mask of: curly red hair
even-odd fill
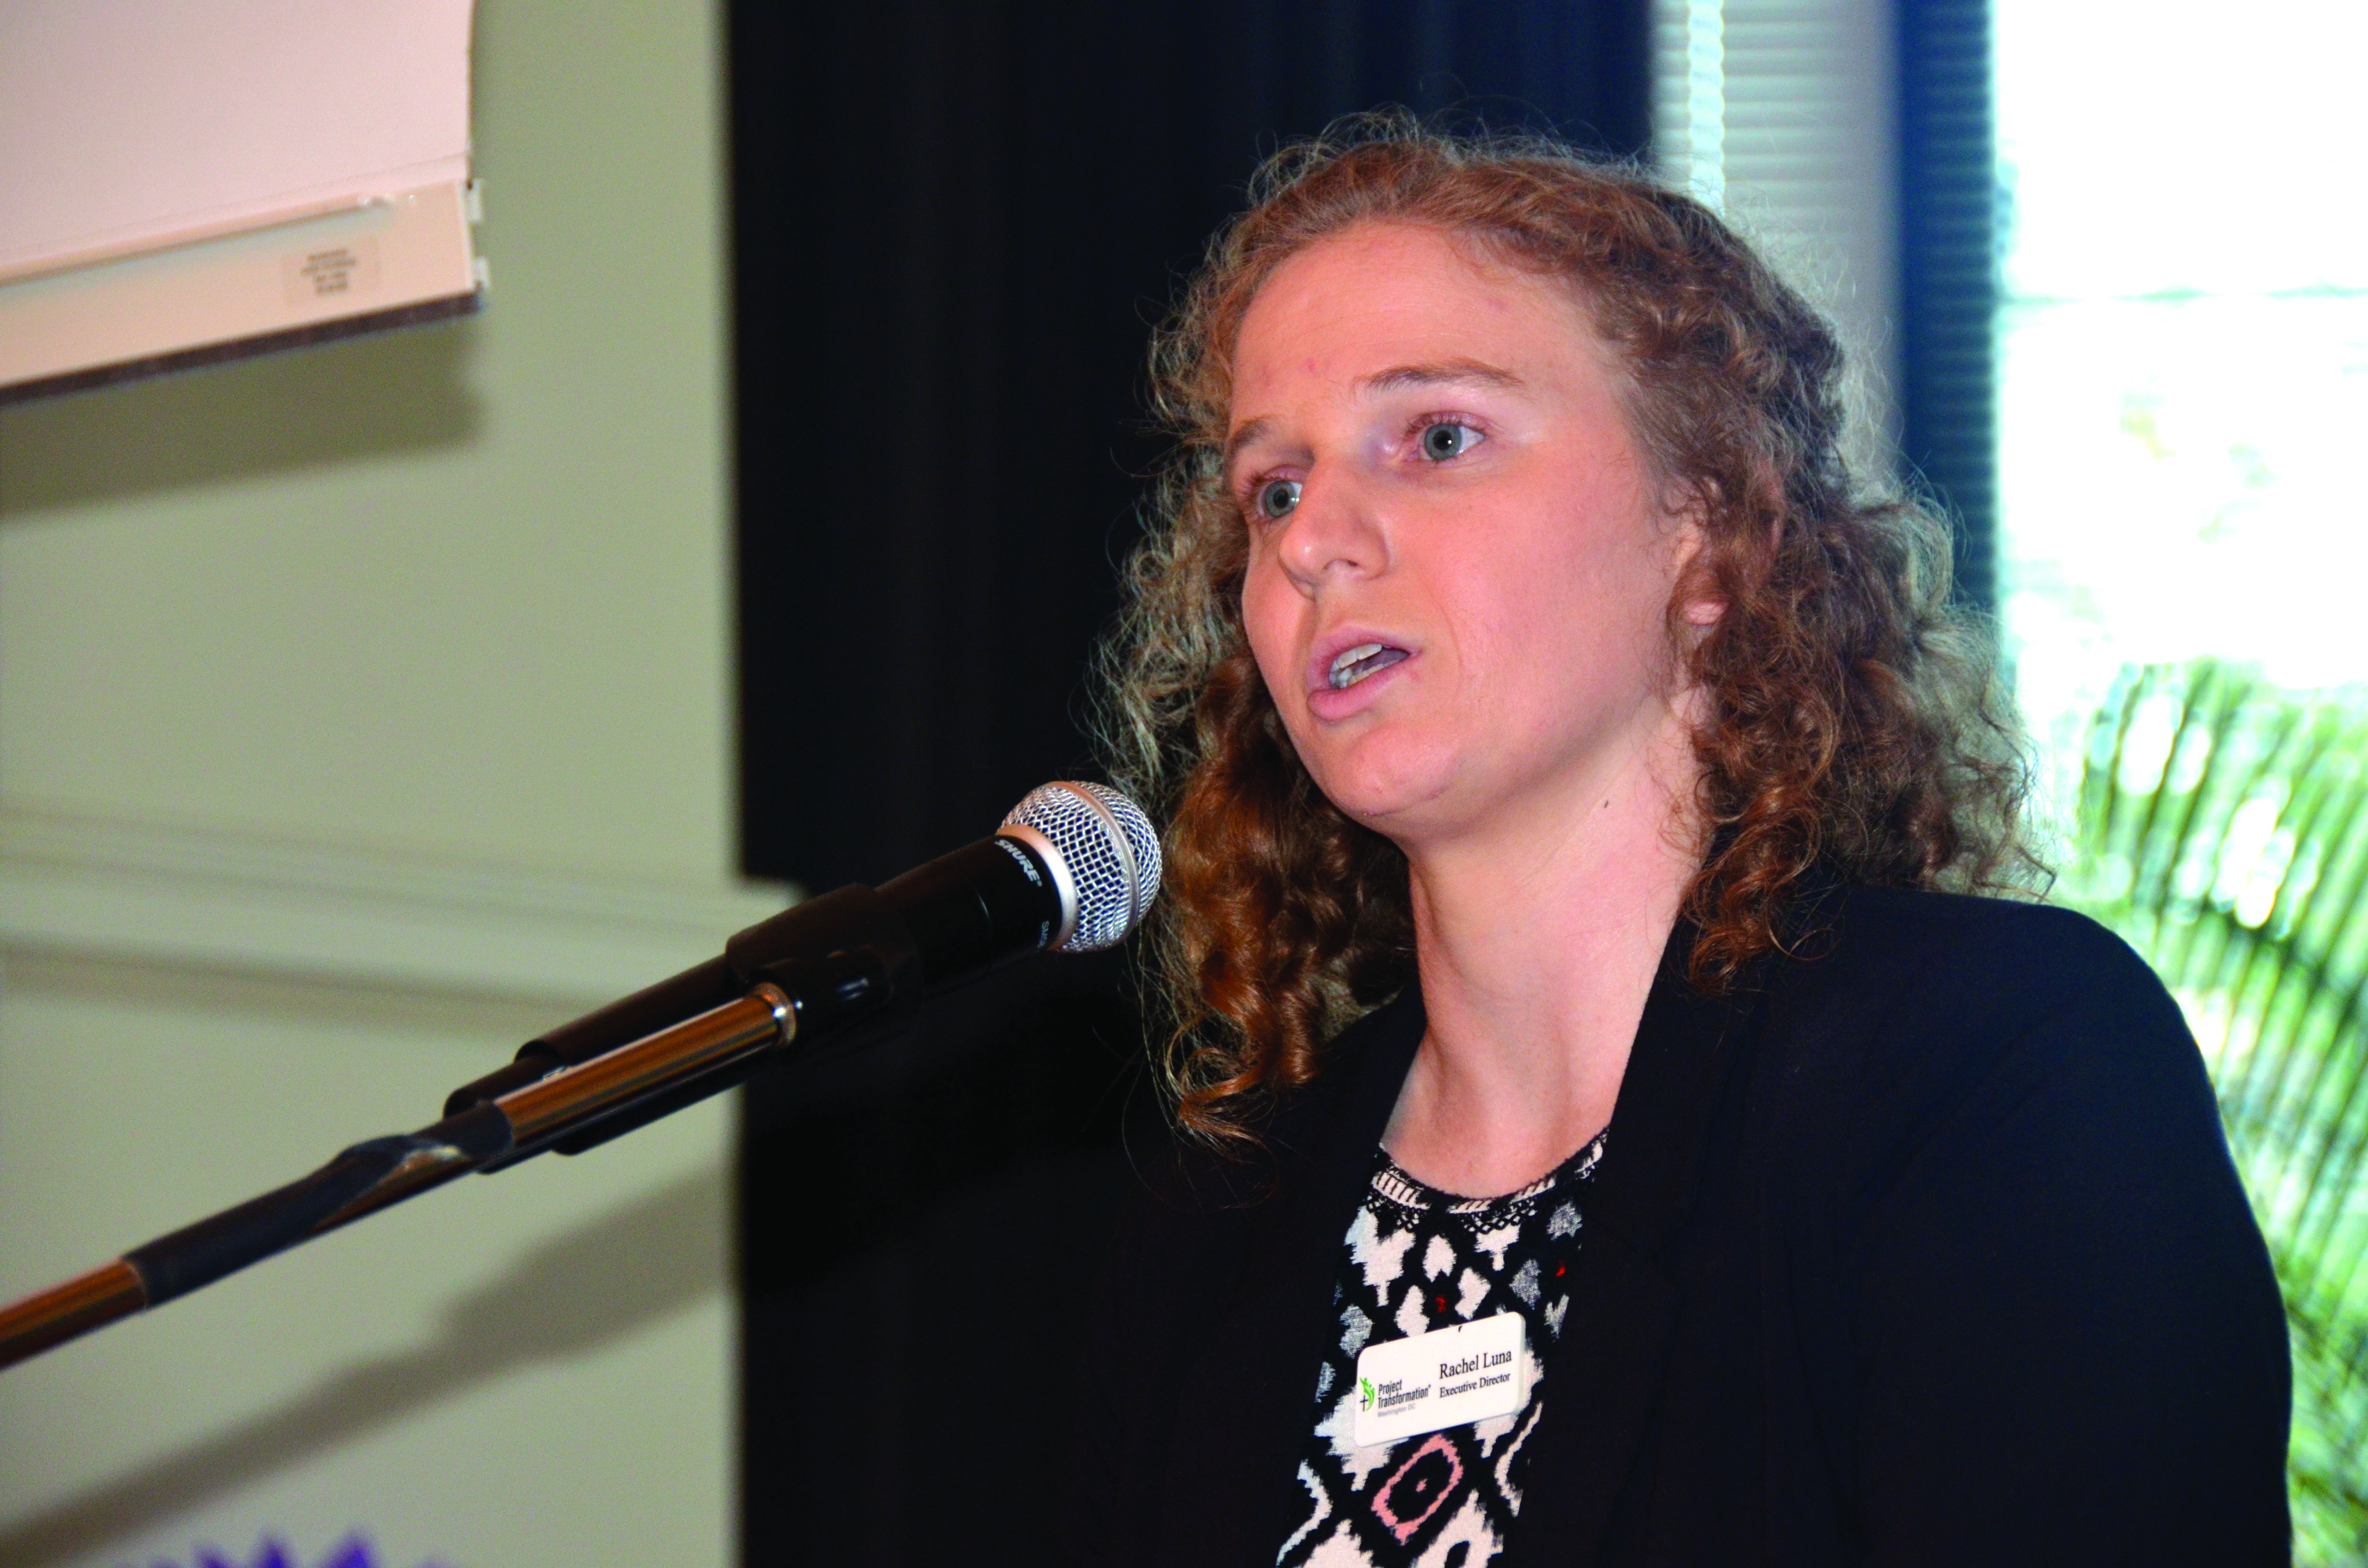
[[[1857,491],[1843,455],[1842,354],[1829,327],[1718,215],[1646,176],[1541,140],[1446,134],[1396,116],[1362,118],[1275,154],[1253,179],[1250,207],[1221,233],[1152,351],[1156,409],[1178,443],[1128,570],[1129,608],[1105,653],[1105,731],[1121,778],[1165,819],[1169,874],[1151,944],[1173,1031],[1168,1077],[1184,1126],[1222,1142],[1250,1137],[1262,1104],[1315,1076],[1329,1037],[1413,978],[1414,947],[1406,865],[1395,846],[1332,807],[1302,767],[1252,660],[1239,615],[1247,533],[1220,479],[1234,346],[1248,305],[1279,264],[1358,223],[1417,223],[1460,237],[1491,260],[1565,283],[1624,369],[1630,418],[1668,503],[1700,517],[1705,540],[1671,608],[1710,596],[1725,609],[1690,653],[1688,673],[1704,695],[1697,801],[1712,848],[1687,892],[1695,985],[1718,992],[1764,952],[1792,945],[1798,891],[1815,863],[1847,882],[2005,891],[2038,870],[2021,836],[2026,767],[1983,622],[1950,601],[1948,535],[1926,507]]]

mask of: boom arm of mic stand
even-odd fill
[[[916,1006],[923,992],[1055,939],[1044,900],[1058,890],[1064,922],[1076,918],[1075,888],[1050,840],[997,835],[917,868],[877,890],[850,884],[734,934],[723,955],[530,1040],[512,1063],[452,1093],[443,1119],[416,1132],[355,1143],[313,1175],[135,1249],[111,1263],[0,1309],[0,1368],[193,1290],[472,1170],[487,1175],[550,1148],[573,1153],[738,1083],[768,1053],[844,1023]],[[1120,892],[1131,906],[1142,892],[1130,881]],[[1135,864],[1122,844],[1110,851],[1123,865]]]
[[[409,1134],[375,1139],[353,1145],[312,1175],[141,1246],[113,1262],[0,1309],[0,1369],[178,1296],[471,1171],[492,1173],[696,1079],[708,1078],[798,1039],[803,1007],[774,984],[761,983],[739,1000],[537,1080]],[[833,998],[844,1006],[863,1000],[860,982],[842,980]]]

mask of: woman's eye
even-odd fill
[[[1432,460],[1443,460],[1462,455],[1484,438],[1481,432],[1470,426],[1450,422],[1440,422],[1427,426],[1420,434],[1420,446],[1425,457]]]
[[[1256,495],[1256,508],[1260,517],[1269,519],[1280,519],[1293,510],[1299,502],[1302,487],[1300,482],[1286,480],[1274,480],[1260,487]]]

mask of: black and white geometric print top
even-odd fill
[[[1581,1191],[1601,1158],[1605,1136],[1600,1133],[1562,1165],[1518,1192],[1489,1199],[1461,1199],[1421,1185],[1383,1154],[1347,1236],[1333,1300],[1338,1328],[1317,1374],[1313,1435],[1299,1471],[1308,1511],[1278,1552],[1278,1568],[1481,1568],[1497,1554],[1520,1505],[1526,1444],[1543,1411],[1542,1351],[1557,1340],[1568,1305],[1569,1267],[1579,1242]],[[1352,1438],[1359,1355],[1366,1346],[1504,1312],[1518,1312],[1524,1321],[1531,1398],[1516,1413],[1360,1449]]]

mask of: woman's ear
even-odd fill
[[[1708,545],[1707,505],[1698,494],[1682,505],[1676,512],[1674,604],[1679,619],[1690,627],[1704,631],[1717,624],[1726,611],[1726,598],[1719,593],[1706,555]]]
[[[1681,615],[1687,624],[1699,629],[1706,630],[1716,625],[1723,618],[1727,608],[1725,600],[1713,593],[1688,593],[1684,599]]]

